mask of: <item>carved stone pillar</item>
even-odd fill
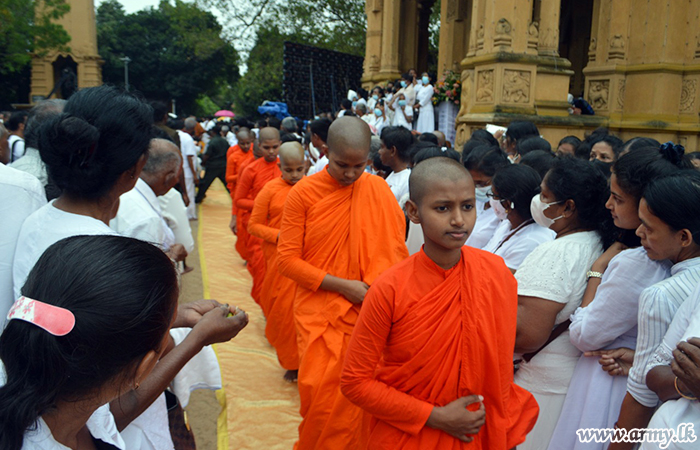
[[[400,38],[401,24],[401,0],[384,0],[384,7],[382,24],[383,30],[381,44],[381,59],[380,72],[384,77],[393,78],[400,76],[399,65]]]
[[[559,56],[559,26],[561,6],[561,0],[541,0],[539,3],[539,14],[535,21],[539,25],[537,26],[538,34],[538,52],[540,55],[553,56]]]
[[[464,58],[468,51],[471,22],[470,14],[471,10],[470,5],[468,0],[448,0],[441,3],[441,18],[438,67],[437,78],[442,77],[446,70],[451,70],[455,72],[460,71],[460,62]]]

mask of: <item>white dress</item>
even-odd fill
[[[385,180],[389,186],[392,192],[396,196],[397,202],[401,202],[402,198],[409,192],[409,185],[408,183],[411,171],[407,168],[399,172],[392,172]]]
[[[469,235],[465,245],[480,249],[481,249],[490,241],[494,234],[497,227],[501,221],[497,217],[493,208],[484,209],[488,202],[482,202],[477,200],[476,202],[477,218],[473,230]]]
[[[635,349],[637,333],[637,319],[640,295],[643,289],[670,276],[671,263],[667,261],[654,261],[649,259],[645,250],[640,247],[623,251],[611,260],[604,274],[593,301],[586,308],[578,308],[572,316],[569,330],[571,343],[582,352],[623,347]],[[602,370],[597,357],[586,357],[582,355],[577,363],[560,417],[551,440],[550,450],[569,449],[603,450],[608,443],[580,443],[575,430],[582,428],[613,428],[618,418],[621,405],[627,389],[627,376],[611,376]]]
[[[517,270],[527,256],[536,248],[541,244],[547,242],[554,240],[556,233],[550,229],[541,226],[533,222],[516,229],[514,235],[512,233],[510,220],[503,220],[498,225],[492,237],[489,241],[482,249],[502,257],[507,267],[512,270]]]
[[[408,130],[412,130],[412,125],[408,122],[407,118],[413,117],[413,107],[407,103],[403,108],[399,106],[397,100],[392,125],[393,126],[401,126],[408,129]]]
[[[29,174],[6,166],[0,163],[0,230],[3,230],[0,234],[0,330],[7,314],[16,298],[13,289],[13,264],[17,242],[23,222],[27,217],[46,204],[46,199],[44,189],[39,180]]]
[[[429,84],[417,91],[416,98],[416,102],[421,105],[416,125],[416,130],[421,133],[432,133],[435,129],[435,119],[434,110],[432,102],[432,99],[434,91],[433,86]]]
[[[687,340],[692,337],[700,337],[700,285],[698,285],[690,296],[679,308],[662,342],[657,348],[651,361],[647,366],[646,372],[659,365],[669,365],[673,359],[672,352],[680,341]],[[660,406],[650,421],[648,428],[667,428],[676,429],[680,424],[687,423],[695,424],[694,431],[697,437],[700,420],[700,403],[696,400],[690,400],[683,398],[667,401]],[[667,449],[680,450],[697,449],[697,441],[694,443],[672,443]],[[640,449],[657,449],[658,445],[643,444]]]
[[[527,256],[515,274],[518,285],[518,296],[535,297],[563,304],[563,308],[556,316],[555,325],[562,323],[579,307],[586,288],[586,273],[594,262],[603,252],[602,242],[597,232],[589,231],[570,234],[539,246]],[[559,336],[543,349],[528,362],[522,362],[514,378],[514,382],[532,393],[540,408],[540,413],[534,428],[528,435],[525,442],[518,446],[518,450],[546,449],[558,420],[573,372],[581,352],[570,343],[568,330]]]

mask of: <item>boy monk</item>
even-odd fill
[[[476,219],[474,183],[462,164],[449,158],[436,157],[425,160],[414,168],[410,177],[410,200],[406,205],[409,220],[422,226],[425,242],[421,251],[383,273],[369,290],[349,345],[341,380],[342,391],[346,397],[372,415],[368,449],[438,449],[442,450],[473,449],[508,450],[523,442],[535,423],[539,408],[531,394],[513,383],[513,356],[517,319],[517,300],[516,281],[500,257],[464,245]]]
[[[239,238],[244,237],[243,243],[246,247],[247,259],[248,263],[247,267],[253,279],[252,297],[258,304],[260,290],[265,274],[265,263],[261,246],[262,240],[253,236],[242,236],[242,234],[247,235],[247,226],[254,204],[254,200],[266,183],[280,176],[281,172],[278,166],[278,152],[281,144],[279,130],[267,126],[260,131],[259,146],[262,156],[249,164],[243,169],[237,183],[235,198],[235,205],[238,210],[239,220],[238,226]]]
[[[235,235],[237,232],[236,225],[237,209],[234,201],[239,169],[244,161],[253,159],[253,152],[251,151],[253,143],[253,136],[248,128],[243,127],[239,129],[237,135],[238,143],[228,149],[227,154],[226,176],[225,177],[232,200],[232,218],[229,226]]]
[[[277,267],[277,248],[284,205],[292,186],[304,177],[306,166],[303,146],[296,142],[288,142],[281,145],[279,152],[279,164],[283,175],[267,183],[256,197],[254,207],[248,225],[248,233],[263,240],[262,249],[265,259],[266,271],[260,294],[260,305],[267,320],[265,331],[267,339],[276,350],[280,365],[287,370],[283,378],[290,382],[296,381],[299,363],[296,332],[293,313],[294,292],[296,287],[295,282],[279,273]]]
[[[366,291],[380,273],[408,256],[404,241],[405,231],[404,215],[385,181],[364,171],[369,151],[371,134],[368,124],[356,117],[343,117],[333,122],[328,133],[328,165],[321,171],[300,181],[291,191],[285,204],[278,247],[278,266],[281,274],[297,282],[294,304],[294,312],[298,335],[300,361],[298,384],[300,394],[302,422],[299,427],[299,440],[295,447],[299,450],[324,449],[356,449],[360,447],[362,411],[347,400],[340,392],[340,375],[346,349]]]

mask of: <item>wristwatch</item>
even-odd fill
[[[586,281],[593,277],[594,278],[602,278],[603,274],[603,273],[589,270],[586,274]]]

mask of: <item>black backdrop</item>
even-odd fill
[[[339,110],[341,100],[346,98],[349,89],[357,90],[361,85],[364,58],[352,55],[289,42],[284,42],[284,74],[283,81],[284,97],[290,114],[305,119],[314,117],[314,99],[315,101],[315,114]]]

